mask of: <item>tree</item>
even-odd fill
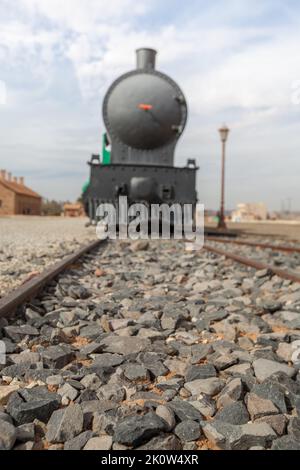
[[[45,216],[61,216],[61,215],[63,211],[64,202],[52,200],[50,200],[44,199],[42,203],[42,215]]]

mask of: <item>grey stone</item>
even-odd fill
[[[117,418],[107,413],[94,413],[94,416],[92,428],[93,432],[98,435],[106,434],[109,435],[113,435],[115,427],[117,422]]]
[[[33,423],[28,423],[17,427],[16,430],[16,440],[20,442],[34,441],[35,435],[35,427]]]
[[[206,364],[202,365],[193,365],[187,369],[186,373],[185,378],[187,382],[191,382],[198,379],[204,379],[214,377],[216,377],[216,371],[213,365],[209,364]]]
[[[15,443],[16,439],[16,431],[15,427],[11,424],[5,421],[0,420],[0,450],[8,450],[12,449]]]
[[[0,385],[0,405],[5,405],[8,401],[9,398],[12,394],[20,389],[20,385],[18,384],[14,384],[16,385]]]
[[[0,411],[0,421],[5,421],[11,424],[13,424],[13,422],[12,417],[8,414],[4,412]]]
[[[166,400],[164,401],[168,402],[174,399],[177,394],[177,392],[176,390],[168,389],[166,390],[165,390],[161,396],[162,400]]]
[[[50,346],[41,353],[44,364],[51,368],[61,369],[75,359],[75,354],[73,350],[67,345],[63,344],[58,346]]]
[[[39,362],[40,360],[40,354],[28,351],[17,354],[10,355],[10,359],[16,364],[35,364]]]
[[[160,434],[160,435],[153,438],[145,444],[135,449],[138,450],[147,450],[152,451],[159,450],[157,451],[166,450],[182,450],[182,445],[178,438],[175,436],[171,434]]]
[[[146,363],[144,364],[147,369],[148,370],[149,370],[154,377],[163,376],[167,374],[168,372],[167,366],[166,368],[163,363],[159,361],[156,362],[154,362],[151,364]]]
[[[238,377],[242,377],[248,375],[252,373],[252,369],[251,364],[245,363],[243,364],[238,364],[230,367],[225,370],[225,373],[228,374]]]
[[[253,366],[255,374],[258,380],[262,382],[274,374],[278,372],[282,372],[291,377],[292,377],[298,372],[293,368],[281,363],[261,358],[254,361]]]
[[[297,313],[292,311],[281,311],[283,312],[278,312],[278,314],[283,322],[288,328],[295,329],[300,329],[300,316],[298,312]]]
[[[218,398],[217,403],[218,408],[224,407],[236,402],[237,401],[241,399],[243,391],[243,387],[242,382],[240,378],[235,378],[230,381],[225,387],[222,391]]]
[[[161,320],[161,326],[163,330],[172,330],[176,329],[180,322],[181,321],[183,320],[183,316],[179,313],[176,311],[172,312],[165,312],[162,316],[160,322]]]
[[[276,353],[280,359],[284,360],[286,362],[290,362],[292,358],[293,350],[293,348],[291,344],[285,343],[279,343]]]
[[[0,375],[3,376],[22,379],[28,371],[29,370],[31,365],[27,363],[23,364],[15,364],[4,368],[0,371]]]
[[[76,300],[77,299],[86,299],[90,297],[91,295],[89,291],[83,286],[70,286],[68,290],[68,296]]]
[[[199,410],[196,409],[193,405],[186,401],[185,401],[177,399],[168,403],[168,407],[170,407],[174,412],[180,421],[188,420],[199,421],[199,423],[202,419],[202,416]]]
[[[101,343],[93,342],[91,343],[90,343],[80,349],[80,355],[83,356],[88,356],[91,354],[100,353],[102,348],[100,344]]]
[[[100,399],[104,398],[106,400],[110,400],[114,401],[118,403],[124,400],[125,396],[125,389],[117,383],[109,383],[99,388],[99,392],[98,390],[97,395]]]
[[[24,325],[18,326],[8,326],[4,327],[4,331],[6,336],[10,338],[12,341],[17,342],[24,336],[37,336],[39,335],[39,331],[35,328],[31,326],[28,324]]]
[[[213,396],[220,392],[224,386],[224,382],[218,378],[209,378],[207,379],[201,379],[190,382],[185,383],[185,388],[194,396],[196,396],[202,393],[207,394],[205,395]]]
[[[91,340],[97,340],[99,336],[103,334],[103,330],[101,326],[94,322],[80,328],[80,336]]]
[[[165,338],[165,334],[157,330],[152,329],[148,328],[141,328],[137,336],[139,337],[137,338],[148,338],[151,342],[155,342],[155,341],[164,339]]]
[[[287,411],[285,396],[284,392],[276,381],[275,376],[274,379],[270,379],[263,383],[254,385],[250,392],[266,400],[271,400],[272,402],[278,409],[282,413],[286,413]],[[274,380],[274,382],[270,381],[269,380]]]
[[[147,251],[149,248],[149,242],[145,240],[138,240],[132,243],[130,248],[133,253],[140,251]]]
[[[216,370],[224,370],[234,365],[238,362],[238,359],[232,355],[228,354],[223,354],[213,361],[214,366],[218,369]]]
[[[83,413],[84,423],[84,429],[90,429],[92,425],[93,418],[95,413],[104,413],[107,411],[113,410],[118,406],[117,403],[110,400],[102,400],[100,401],[96,399],[94,400],[84,401],[80,403],[81,408]]]
[[[288,427],[288,434],[290,435],[296,440],[300,441],[300,418],[298,417],[292,417],[290,421]]]
[[[104,339],[101,343],[102,348],[106,352],[114,353],[126,356],[132,354],[136,354],[140,352],[144,351],[150,348],[151,342],[147,339],[140,338],[134,337],[128,337],[112,336]]]
[[[168,380],[162,381],[158,383],[157,383],[156,387],[160,390],[164,391],[170,389],[177,391],[183,386],[184,380],[181,378],[175,378],[175,377]]]
[[[263,309],[271,313],[274,313],[282,308],[282,304],[281,302],[271,301],[264,301],[262,305]]]
[[[89,440],[85,445],[83,450],[103,450],[107,450],[106,451],[110,450],[112,446],[113,440],[111,436],[101,436],[99,437],[94,437],[90,439]]]
[[[249,393],[246,398],[246,402],[248,410],[252,420],[255,420],[262,417],[269,415],[275,415],[279,413],[278,408],[274,405],[272,401],[264,398],[260,397],[254,393]]]
[[[192,346],[192,364],[196,364],[200,362],[202,360],[206,358],[209,354],[213,353],[213,348],[211,344],[198,344]]]
[[[149,375],[147,369],[143,366],[139,364],[129,364],[125,366],[124,375],[128,380],[133,381],[138,381],[145,380],[149,379]]]
[[[78,391],[69,384],[67,383],[62,386],[62,387],[58,389],[57,393],[63,397],[66,398],[71,401],[75,401],[78,395]]]
[[[118,423],[115,430],[114,441],[119,443],[136,447],[144,442],[157,435],[162,431],[165,431],[166,427],[165,421],[159,417],[154,413],[149,413],[143,416],[130,416],[126,418]]]
[[[194,441],[200,438],[201,432],[201,430],[199,424],[194,421],[188,420],[184,421],[183,421],[177,425],[174,431],[174,432],[181,440],[182,441],[188,441],[186,442]]]
[[[102,384],[97,374],[93,373],[94,374],[89,374],[84,377],[81,381],[81,384],[86,388],[90,390],[97,391],[100,387]]]
[[[216,405],[214,400],[210,397],[206,395],[202,394],[200,394],[197,399],[197,401],[194,401],[188,402],[197,409],[202,415],[206,417],[213,417],[216,411]]]
[[[76,404],[67,407],[67,408],[55,411],[52,415],[49,421],[47,428],[47,432],[46,437],[48,442],[53,443],[64,443],[64,442],[72,439],[82,432],[83,426],[83,413],[80,405]]]
[[[272,445],[271,450],[300,450],[300,442],[294,439],[292,436],[286,435],[275,440]]]
[[[281,436],[285,433],[288,420],[285,415],[282,414],[278,415],[265,416],[254,421],[257,423],[261,423],[264,422],[270,425],[275,432],[276,432],[278,436]]]
[[[30,390],[24,390],[21,392],[16,393],[11,396],[7,405],[7,411],[18,425],[29,423],[36,419],[37,419],[43,422],[47,422],[53,412],[59,408],[61,399],[57,394],[48,392],[45,388],[44,391],[34,389]]]
[[[225,450],[247,450],[254,446],[260,446],[265,447],[271,443],[277,436],[271,427],[265,423],[250,423],[239,426],[221,422],[222,421],[215,420],[215,421],[204,426],[203,431],[205,435],[212,443]]]
[[[260,279],[270,275],[270,273],[268,269],[264,269],[256,271],[255,276],[256,278]]]
[[[169,432],[173,430],[176,424],[175,416],[173,411],[172,409],[168,407],[163,405],[159,405],[156,409],[156,414],[161,418],[167,423],[166,431]]]
[[[54,375],[47,377],[46,381],[47,385],[54,386],[59,386],[63,384],[64,382],[64,378],[60,375]]]
[[[78,321],[75,311],[65,311],[60,313],[60,320],[65,326],[69,326],[74,324],[77,320]]]
[[[82,450],[85,445],[93,436],[93,432],[91,431],[85,431],[74,438],[65,442],[64,446],[64,450]]]
[[[249,420],[249,415],[247,410],[245,406],[242,402],[235,402],[237,403],[232,403],[226,406],[215,415],[215,419],[228,423],[235,425],[239,425],[246,424]]]
[[[251,339],[250,339],[245,336],[243,336],[238,339],[238,343],[240,347],[248,351],[251,351],[253,347],[253,343]]]
[[[97,367],[109,368],[110,367],[115,367],[123,363],[124,361],[124,357],[118,354],[103,353],[95,358],[91,366],[92,367],[96,366]]]

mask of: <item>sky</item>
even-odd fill
[[[0,0],[0,167],[25,178],[27,184],[46,198],[73,200],[80,196],[82,186],[88,178],[89,169],[87,163],[91,154],[101,152],[101,136],[104,131],[101,108],[103,98],[109,86],[119,75],[135,68],[135,49],[144,46],[158,49],[157,68],[171,76],[183,90],[189,106],[189,117],[187,127],[176,151],[175,165],[183,166],[188,158],[195,158],[200,168],[197,184],[199,200],[212,210],[220,205],[221,145],[217,129],[224,121],[230,128],[226,159],[226,208],[234,208],[238,202],[265,202],[269,210],[278,210],[289,203],[295,211],[300,209],[300,2],[295,0],[179,0],[26,0]]]

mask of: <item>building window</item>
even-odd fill
[[[3,202],[4,201],[0,200],[0,209],[2,206]]]

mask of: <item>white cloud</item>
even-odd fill
[[[280,8],[270,0],[229,0],[224,3],[217,0],[201,8],[202,2],[188,2],[177,14],[172,10],[172,20],[166,10],[158,23],[151,18],[164,5],[157,0],[104,0],[19,0],[14,3],[2,0],[7,17],[0,14],[0,61],[7,76],[0,76],[2,80],[12,79],[9,85],[10,102],[14,104],[15,130],[11,121],[3,123],[6,130],[2,144],[7,150],[7,166],[17,151],[12,142],[25,149],[25,157],[16,156],[19,165],[35,167],[36,155],[44,154],[43,167],[51,169],[51,161],[65,161],[64,171],[74,159],[74,165],[80,172],[80,165],[87,160],[87,153],[100,150],[100,108],[103,95],[114,78],[135,66],[134,50],[141,46],[149,46],[159,49],[158,68],[170,74],[180,84],[188,99],[190,110],[189,124],[178,151],[178,162],[184,163],[182,157],[199,156],[204,184],[208,177],[217,184],[217,165],[210,162],[220,153],[216,128],[225,118],[233,129],[231,139],[231,150],[236,170],[247,172],[255,183],[251,163],[257,161],[263,168],[274,155],[280,163],[282,148],[282,128],[284,133],[286,160],[299,167],[294,157],[300,142],[297,118],[300,108],[292,104],[292,82],[300,79],[300,63],[297,59],[300,33],[296,17],[287,4],[280,6],[287,24],[270,25],[267,20],[271,7]],[[208,182],[204,193],[210,205],[216,205],[218,198]],[[275,165],[273,169],[284,175],[288,187],[288,164],[283,173]],[[20,114],[18,107],[23,107],[32,102],[32,109]],[[239,165],[239,160],[244,162],[244,170]],[[238,196],[235,191],[232,204]],[[81,97],[76,93],[79,86]]]
[[[39,13],[50,20],[59,24],[59,25],[75,31],[89,33],[93,32],[92,28],[109,21],[118,22],[123,21],[124,15],[129,17],[143,14],[148,10],[147,2],[131,0],[84,0],[86,1],[78,0],[21,0],[21,3],[30,10],[32,14]]]

